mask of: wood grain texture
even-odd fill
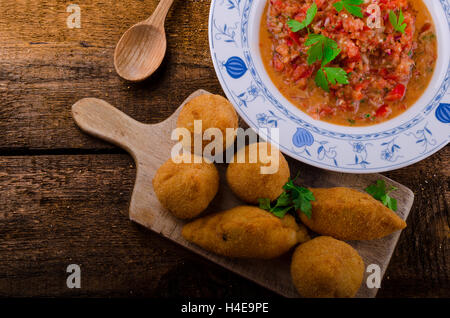
[[[144,1],[84,0],[79,2],[81,9],[81,29],[67,29],[66,24],[66,9],[67,3],[55,0],[28,0],[24,1],[3,1],[0,10],[0,80],[0,130],[2,134],[0,149],[111,149],[109,144],[84,136],[74,124],[70,114],[70,106],[81,98],[94,96],[115,104],[118,108],[139,121],[149,123],[159,122],[168,117],[192,91],[203,88],[215,93],[221,92],[209,55],[207,26],[210,0],[175,1],[166,19],[167,53],[160,69],[147,81],[135,84],[121,80],[114,71],[113,58],[115,45],[125,31],[134,24],[149,17],[159,1]]]
[[[82,155],[71,156],[0,157],[1,208],[0,217],[0,296],[198,296],[267,295],[271,293],[191,254],[187,250],[128,220],[127,212],[135,175],[134,163],[128,155]],[[80,264],[82,272],[82,289],[72,291],[66,287],[66,267],[73,263]]]
[[[65,26],[67,2],[56,0],[3,0],[0,9],[0,296],[168,296],[205,297],[274,296],[273,293],[219,267],[127,220],[126,213],[136,173],[132,159],[116,147],[83,134],[75,125],[70,114],[70,106],[81,98],[95,96],[106,100],[137,120],[148,123],[155,123],[166,119],[191,92],[199,88],[222,94],[210,60],[207,36],[207,24],[210,0],[177,0],[168,15],[166,26],[168,45],[167,54],[160,69],[146,82],[130,85],[114,73],[113,54],[116,42],[131,25],[148,17],[156,7],[158,0],[84,0],[78,1],[82,11],[82,28],[70,30]],[[416,165],[386,173],[390,177],[414,190],[415,203],[408,219],[408,226],[402,234],[377,297],[450,297],[449,222],[450,146]],[[81,264],[85,271],[82,290],[68,290],[65,286],[66,266],[72,262]],[[301,163],[301,169],[312,169]]]

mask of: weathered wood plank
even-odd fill
[[[214,296],[255,294],[260,295],[271,295],[271,293],[218,267],[196,257],[184,249],[152,232],[129,221],[127,215],[129,200],[135,176],[134,162],[126,155],[0,157],[0,283],[0,296],[150,296],[167,295]],[[66,287],[66,266],[72,263],[80,264],[82,272],[82,290],[71,290]]]
[[[429,290],[428,295],[435,297],[443,296],[450,297],[450,215],[449,211],[450,197],[450,147],[446,146],[442,151],[419,163],[409,167],[387,173],[385,175],[413,189],[415,196],[414,206],[409,216],[408,226],[403,233],[386,274],[384,288],[379,292],[379,297],[393,297],[400,292],[403,297],[417,297],[421,295],[417,291],[418,285],[412,281],[412,275],[423,277],[419,287],[424,290]]]
[[[129,221],[126,215],[135,175],[133,160],[125,154],[113,155],[49,156],[23,157],[0,157],[0,295],[70,296],[74,295],[107,296],[191,296],[218,297],[263,295],[268,297],[273,294],[193,254],[152,232]],[[442,158],[436,154],[426,161],[409,168],[399,170],[388,175],[417,189],[414,206],[408,219],[408,227],[402,234],[379,293],[380,297],[397,297],[402,296],[425,297],[450,296],[449,283],[448,240],[449,156],[450,148],[446,147],[442,152]],[[82,267],[82,290],[70,290],[65,287],[65,267],[71,263],[79,263]],[[434,173],[420,173],[439,165],[444,165],[443,169]]]
[[[1,149],[29,148],[34,149],[69,148],[95,149],[112,147],[107,144],[84,135],[76,128],[70,115],[70,106],[82,97],[97,97],[107,100],[137,120],[150,123],[158,122],[168,117],[191,92],[201,87],[218,94],[221,90],[210,61],[207,26],[210,0],[176,1],[168,16],[166,24],[168,47],[167,55],[160,70],[148,80],[139,84],[126,83],[116,75],[113,65],[113,53],[116,42],[127,28],[150,15],[156,6],[158,0],[146,1],[85,0],[80,2],[82,21],[81,29],[68,29],[66,25],[66,7],[69,3],[53,0],[29,0],[25,1],[5,1],[0,8],[0,113]]]

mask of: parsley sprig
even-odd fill
[[[307,62],[309,66],[321,60],[321,66],[315,77],[315,84],[328,92],[330,91],[329,84],[334,85],[338,83],[341,84],[349,84],[347,73],[342,68],[336,67],[324,67],[332,61],[339,55],[341,51],[339,48],[337,43],[332,39],[327,37],[322,34],[313,34],[308,32],[308,37],[304,45],[309,48],[307,52]],[[292,32],[297,32],[307,27],[313,20],[317,12],[317,6],[315,2],[307,11],[306,18],[301,22],[294,20],[289,20],[287,23]],[[342,0],[352,2],[361,1],[359,0]]]
[[[358,6],[364,4],[364,0],[342,0],[333,4],[334,8],[339,12],[340,12],[345,8],[346,11],[351,14],[360,18],[363,18],[363,13],[361,7]]]
[[[304,45],[311,47],[307,50],[308,56],[308,64],[310,65],[318,61],[322,61],[321,66],[316,75],[315,80],[316,85],[328,92],[330,91],[329,87],[329,83],[333,85],[338,84],[349,84],[347,73],[341,67],[324,67],[337,57],[341,51],[335,41],[320,34],[310,34]]]
[[[404,16],[402,11],[400,8],[398,19],[394,11],[390,10],[389,15],[389,19],[392,25],[396,31],[403,33],[405,33],[405,28],[406,30],[407,24],[402,22],[404,22]]]
[[[268,198],[259,198],[259,207],[270,212],[276,216],[282,218],[291,210],[295,211],[299,210],[303,213],[309,218],[311,218],[312,212],[312,208],[311,201],[315,201],[315,198],[313,194],[309,189],[295,185],[294,180],[290,179],[283,187],[284,191],[278,198],[273,205]]]
[[[301,22],[300,22],[296,20],[290,19],[287,23],[292,32],[297,32],[305,28],[310,24],[311,24],[317,12],[318,8],[316,3],[314,2],[312,6],[308,8],[306,15],[306,18]]]
[[[389,196],[390,192],[398,189],[398,188],[391,186],[387,190],[386,184],[384,180],[377,180],[376,184],[371,185],[364,190],[371,195],[377,200],[381,201],[383,204],[389,208],[394,211],[397,211],[397,200]]]

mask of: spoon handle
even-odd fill
[[[160,1],[157,7],[151,17],[146,20],[145,23],[155,25],[159,25],[163,27],[164,27],[164,22],[169,10],[173,4],[174,0],[160,0]]]

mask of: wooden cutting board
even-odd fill
[[[299,297],[290,277],[290,264],[291,252],[278,259],[270,260],[245,260],[225,258],[208,252],[184,240],[181,235],[181,230],[186,221],[179,220],[161,206],[153,190],[152,180],[157,169],[170,157],[171,149],[175,142],[170,139],[172,131],[176,126],[176,120],[181,109],[190,99],[209,92],[198,90],[188,97],[172,116],[158,124],[152,125],[142,124],[129,117],[103,100],[89,98],[78,101],[72,108],[73,117],[80,128],[87,133],[110,142],[128,151],[133,157],[136,163],[137,171],[136,181],[131,200],[129,212],[130,219],[208,259],[254,282],[286,297]],[[414,196],[411,190],[400,184],[378,174],[364,175],[342,174],[304,166],[300,172],[300,181],[303,185],[313,187],[328,187],[343,186],[361,190],[379,179],[384,179],[389,184],[400,188],[393,195],[398,201],[398,214],[402,219],[406,220],[413,202]],[[385,238],[371,241],[348,242],[356,248],[363,259],[366,267],[370,264],[380,265],[382,276],[387,267],[401,232],[397,232]],[[219,192],[204,214],[220,211],[244,204],[232,194],[225,181],[224,176],[226,165],[218,165],[221,181]],[[368,272],[356,297],[375,297],[377,288],[369,289],[366,284]],[[291,165],[291,174],[295,175],[300,169],[295,165]]]

